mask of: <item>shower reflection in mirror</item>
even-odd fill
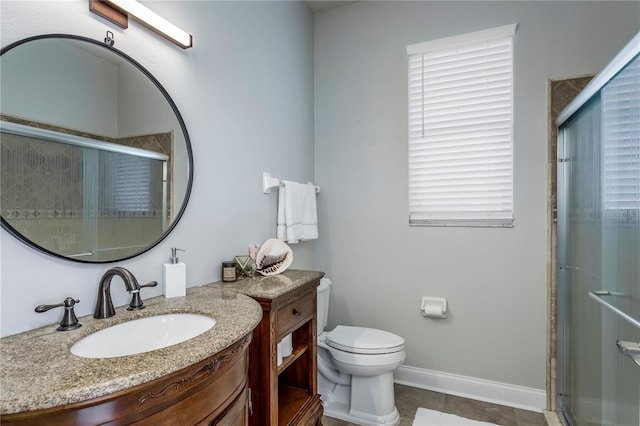
[[[5,114],[1,123],[1,199],[2,217],[18,232],[47,250],[80,260],[96,261],[127,256],[140,251],[153,242],[164,232],[171,221],[171,193],[168,176],[171,166],[172,132],[117,139],[108,141],[66,133],[58,129],[46,129],[39,123],[22,124],[8,121]]]

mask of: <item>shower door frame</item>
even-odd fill
[[[569,404],[566,400],[566,390],[569,385],[570,338],[569,315],[571,305],[565,272],[566,272],[568,225],[567,215],[560,214],[566,211],[567,205],[568,183],[566,173],[566,168],[563,163],[566,162],[564,132],[559,129],[557,135],[557,213],[557,248],[556,252],[557,260],[556,275],[557,307],[557,337],[556,392],[556,407],[558,412],[570,425],[574,425],[575,421],[568,408]]]
[[[547,241],[548,245],[547,258],[547,303],[548,307],[547,326],[547,336],[546,383],[547,403],[546,410],[557,412],[556,385],[557,370],[559,365],[557,357],[558,340],[557,329],[558,324],[557,309],[557,235],[557,168],[557,150],[558,139],[557,128],[555,124],[559,115],[567,106],[585,87],[593,78],[595,74],[585,74],[559,79],[549,79],[548,84],[548,162],[547,166],[548,172],[548,203],[547,207],[548,229]]]
[[[557,206],[556,239],[557,248],[556,252],[557,264],[555,271],[557,319],[556,338],[557,362],[555,366],[556,378],[556,410],[567,424],[572,425],[577,424],[571,411],[573,408],[566,392],[571,390],[570,384],[572,371],[570,362],[571,346],[571,338],[570,317],[572,305],[572,300],[570,296],[569,280],[567,276],[571,267],[568,263],[570,257],[568,240],[570,230],[568,213],[571,159],[567,140],[565,135],[566,129],[562,128],[576,113],[594,97],[599,94],[603,87],[620,71],[640,54],[640,33],[638,33],[616,56],[587,86],[569,105],[560,115],[556,121],[557,129],[557,183],[556,202]]]

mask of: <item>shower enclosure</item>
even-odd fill
[[[558,127],[558,331],[557,402],[564,421],[571,425],[593,425],[640,426],[640,55],[640,34],[638,34],[562,113],[557,121]]]

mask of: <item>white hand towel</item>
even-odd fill
[[[296,182],[286,181],[281,181],[279,192],[278,210],[277,237],[291,244],[306,240],[316,239],[318,236],[315,186],[311,184],[301,184]]]

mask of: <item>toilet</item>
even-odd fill
[[[318,390],[321,396],[325,415],[361,425],[372,425],[388,426],[397,425],[401,420],[395,404],[393,381],[393,371],[405,361],[404,339],[392,333],[378,329],[338,325],[333,331],[325,331],[327,320],[331,281],[323,277],[317,290],[318,380]]]

